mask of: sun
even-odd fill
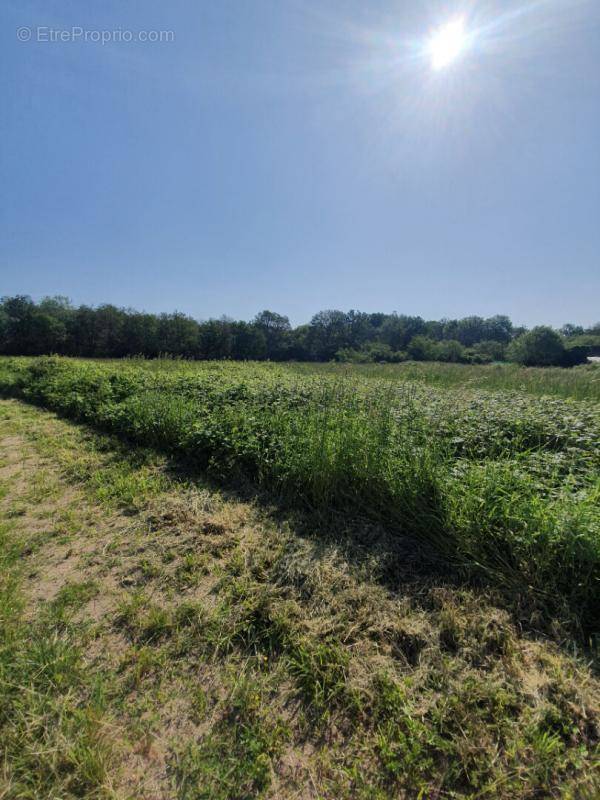
[[[437,70],[445,68],[458,58],[465,50],[467,43],[467,35],[463,19],[457,19],[445,24],[434,32],[429,41],[427,49],[431,62],[432,69]]]

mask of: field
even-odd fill
[[[600,683],[597,678],[600,594],[600,368],[550,369],[430,364],[374,366],[158,361],[89,361],[17,358],[0,360],[1,417],[0,528],[3,538],[0,604],[0,746],[3,750],[0,796],[14,798],[61,797],[180,798],[594,798],[600,790]]]

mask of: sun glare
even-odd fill
[[[434,70],[439,70],[446,67],[458,58],[464,50],[467,43],[467,37],[463,19],[457,19],[442,26],[433,33],[429,41],[428,47],[428,51],[431,61],[431,65]]]

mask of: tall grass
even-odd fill
[[[364,378],[397,382],[404,381],[416,381],[442,388],[465,387],[495,391],[515,391],[536,396],[548,395],[579,400],[600,400],[600,366],[593,364],[580,366],[569,369],[557,367],[523,367],[515,364],[501,363],[482,365],[473,365],[433,362],[406,362],[398,364],[369,364],[359,365],[331,364],[292,364],[287,367],[298,374],[311,375],[342,375],[347,374]]]
[[[484,577],[505,590],[524,613],[541,613],[549,625],[552,615],[560,615],[584,640],[598,635],[600,599],[600,456],[597,406],[554,400],[523,400],[517,395],[441,392],[412,383],[400,384],[332,374],[283,376],[279,368],[234,365],[191,369],[186,365],[165,369],[127,364],[74,362],[62,359],[0,361],[0,391],[52,408],[60,413],[136,441],[189,458],[220,479],[253,481],[292,503],[359,514],[379,520],[400,534],[408,533],[434,544],[455,569]]]

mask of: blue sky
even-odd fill
[[[600,317],[600,4],[594,0],[484,1],[253,0],[36,2],[3,0],[1,9],[0,294],[65,294],[78,303],[108,302],[153,311],[181,310],[200,319],[224,314],[247,319],[263,308],[275,309],[300,324],[322,308],[398,311],[433,318],[508,313],[517,323],[593,323]],[[461,16],[469,34],[467,50],[445,70],[432,70],[426,45],[435,28]],[[117,41],[48,41],[48,29],[73,30],[132,32],[133,42]],[[138,31],[173,31],[173,41],[138,42]],[[19,42],[16,29],[29,27],[32,39]]]

